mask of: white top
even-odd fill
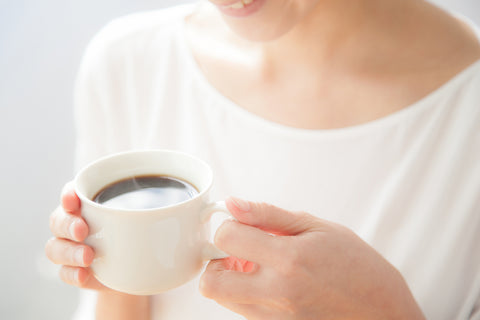
[[[237,106],[211,86],[197,66],[184,37],[184,17],[194,9],[188,5],[154,12],[135,14],[113,21],[96,36],[89,46],[80,69],[76,91],[76,116],[78,133],[77,168],[102,155],[134,148],[159,148],[176,149],[196,155],[209,163],[215,172],[214,199],[222,199],[228,195],[273,203],[287,209],[302,210],[349,227],[399,269],[428,319],[480,319],[480,61],[472,65],[435,91],[412,105],[385,117],[365,124],[335,130],[308,130],[289,127],[265,120]],[[154,298],[154,319],[243,319],[200,295],[197,280]],[[87,319],[92,313],[93,302],[85,300],[78,310],[78,319]]]

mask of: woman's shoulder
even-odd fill
[[[134,13],[114,19],[101,29],[96,37],[98,37],[111,42],[116,42],[135,38],[144,34],[150,34],[153,32],[161,32],[166,33],[170,32],[183,21],[186,16],[193,11],[193,4],[186,4],[153,11],[149,11]]]
[[[438,23],[435,27],[437,28],[437,34],[430,37],[432,42],[425,41],[426,45],[430,46],[431,53],[434,60],[437,56],[438,69],[456,74],[468,69],[480,59],[480,29],[470,20],[466,17],[450,12],[445,12],[443,16],[439,14]],[[434,51],[438,52],[436,56]]]
[[[123,58],[127,55],[141,51],[145,52],[150,46],[164,47],[175,34],[182,25],[184,18],[193,11],[195,5],[189,4],[185,4],[158,10],[134,13],[116,18],[108,23],[96,33],[89,43],[85,51],[84,60],[92,62],[99,60]]]
[[[387,50],[379,59],[378,71],[381,76],[396,81],[396,89],[400,89],[407,102],[403,104],[408,106],[423,98],[428,97],[433,93],[439,97],[441,92],[443,97],[451,94],[456,95],[458,88],[465,92],[464,88],[470,88],[473,83],[478,84],[480,73],[480,32],[477,26],[465,17],[459,15],[435,6],[431,3],[419,2],[414,9],[409,10],[408,20],[403,24],[404,28],[399,37],[391,37]]]

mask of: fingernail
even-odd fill
[[[69,227],[69,231],[71,236],[73,240],[77,240],[75,236],[75,226],[77,222],[75,220]]]
[[[237,208],[244,212],[246,212],[250,211],[250,206],[249,202],[233,197],[232,196],[232,201]]]
[[[74,255],[74,261],[80,265],[84,265],[84,250],[83,248],[79,248],[75,250]]]

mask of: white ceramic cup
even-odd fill
[[[138,295],[152,295],[177,287],[189,281],[199,274],[206,261],[227,256],[210,242],[210,227],[209,220],[213,213],[220,212],[229,213],[223,202],[211,202],[210,191],[213,181],[212,171],[206,163],[190,155],[178,152],[165,150],[141,150],[121,153],[102,158],[90,164],[80,171],[75,178],[75,190],[81,201],[81,211],[90,231],[85,243],[94,249],[96,255],[91,267],[96,278],[106,286],[118,291]],[[186,201],[160,208],[135,210],[129,209],[112,209],[91,200],[103,187],[122,179],[145,175],[166,175],[184,180],[194,185],[199,191],[198,195]]]

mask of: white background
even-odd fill
[[[161,0],[0,0],[0,187],[0,213],[2,220],[0,232],[0,319],[68,319],[76,306],[77,290],[62,283],[57,279],[56,271],[45,258],[43,252],[44,243],[51,236],[48,227],[48,215],[57,206],[60,191],[64,183],[73,177],[73,161],[74,137],[72,107],[72,91],[75,74],[83,51],[88,41],[100,27],[113,18],[130,12],[157,8],[190,1]],[[468,16],[480,26],[480,0],[435,0],[434,2]]]

